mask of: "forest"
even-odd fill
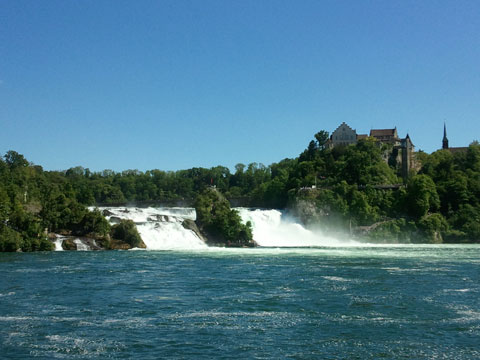
[[[480,145],[475,141],[464,151],[453,153],[445,149],[429,154],[420,151],[415,153],[418,170],[405,179],[400,177],[397,168],[384,159],[391,149],[388,144],[382,144],[371,138],[359,140],[357,144],[341,147],[325,148],[328,132],[320,131],[297,158],[285,159],[267,166],[256,163],[236,165],[234,172],[223,166],[172,171],[150,170],[144,172],[137,170],[91,172],[88,168],[74,167],[64,171],[44,171],[41,166],[30,163],[23,155],[11,150],[0,159],[0,251],[23,251],[52,250],[52,243],[46,239],[48,233],[65,233],[84,236],[90,234],[105,236],[113,230],[99,211],[89,211],[88,206],[121,204],[194,206],[200,194],[212,186],[235,206],[287,209],[307,224],[323,226],[326,231],[342,229],[367,240],[381,242],[450,242],[457,243],[480,242]]]

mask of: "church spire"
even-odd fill
[[[444,134],[442,142],[442,149],[448,149],[449,147],[449,146],[446,130],[446,124],[444,121]]]

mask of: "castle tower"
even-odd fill
[[[442,142],[442,149],[447,149],[449,148],[449,144],[446,131],[446,125],[444,122],[444,134]]]
[[[401,172],[403,179],[407,180],[411,169],[413,169],[414,165],[413,154],[414,156],[414,146],[410,138],[408,132],[405,138],[401,140],[401,159],[402,163]]]

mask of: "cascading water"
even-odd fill
[[[195,208],[147,208],[125,207],[103,207],[99,209],[104,213],[111,224],[119,223],[121,219],[128,219],[135,222],[142,239],[149,250],[186,250],[205,249],[209,247],[198,237],[196,233],[181,226],[185,219],[196,220]],[[259,246],[266,247],[312,247],[356,245],[355,241],[347,240],[342,241],[307,229],[293,219],[286,216],[279,210],[268,210],[236,208],[245,224],[248,220],[252,223],[254,239]],[[78,243],[77,246],[78,250],[82,250]]]
[[[294,220],[287,217],[280,211],[276,210],[262,210],[258,209],[254,210],[245,208],[236,208],[245,224],[248,220],[252,223],[253,231],[253,238],[259,246],[270,247],[308,247],[331,246],[344,246],[350,244],[355,244],[355,242],[349,240],[341,241],[304,228],[301,224],[296,223]]]
[[[83,240],[76,238],[78,239],[76,239],[72,241],[76,244],[77,250],[78,251],[89,251],[91,250],[89,246],[82,241]]]
[[[127,219],[132,220],[136,223],[138,231],[148,250],[180,250],[203,249],[208,247],[193,231],[186,229],[182,226],[183,221],[187,219],[192,220],[196,219],[195,209],[191,208],[147,208],[125,207],[107,207],[99,209],[105,211],[106,217],[112,224],[117,223],[122,219]]]
[[[56,251],[64,251],[63,247],[62,247],[64,239],[65,239],[64,237],[60,235],[56,235],[56,239],[54,240],[55,250]]]

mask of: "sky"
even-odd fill
[[[138,169],[142,171],[151,169],[174,170],[222,165],[233,169],[235,164],[258,162],[266,165],[299,155],[319,130],[333,132],[343,121],[362,134],[373,128],[397,128],[401,137],[409,134],[416,148],[430,153],[440,148],[445,122],[451,146],[466,146],[474,140],[480,140],[480,1],[451,1],[265,0],[157,0],[153,1],[59,0],[40,1],[0,0],[0,155],[13,149],[47,170],[63,170],[80,165],[93,171]]]

